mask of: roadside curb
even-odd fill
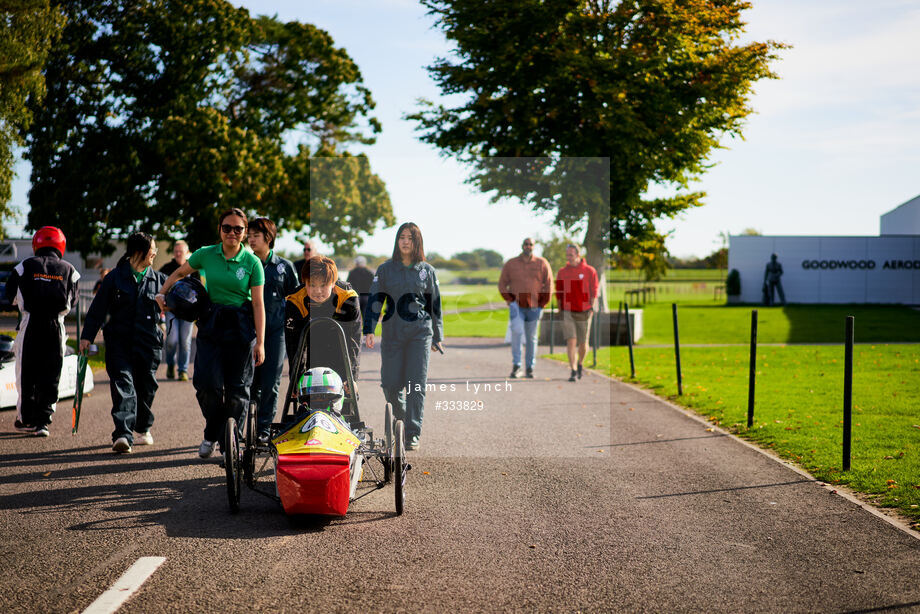
[[[809,473],[791,462],[783,459],[771,451],[760,447],[739,437],[727,430],[707,420],[692,410],[680,406],[668,400],[658,396],[633,383],[610,376],[595,370],[586,368],[586,371],[603,378],[622,384],[647,397],[655,400],[722,435],[726,436],[795,472],[805,478],[820,485],[831,494],[837,495],[858,506],[903,532],[920,541],[920,531],[913,529],[907,521],[899,515],[889,515],[871,504],[860,499],[856,492],[844,486],[829,484],[819,480]],[[542,359],[558,361],[547,358]]]

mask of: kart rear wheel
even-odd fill
[[[255,451],[258,406],[254,401],[250,405],[247,417],[247,426],[245,436],[245,443],[242,456],[243,472],[243,479],[248,487],[252,487],[254,483]]]
[[[240,508],[241,480],[241,463],[239,435],[235,418],[227,419],[223,445],[224,462],[227,480],[227,491],[231,513],[237,513]]]
[[[403,421],[399,420],[395,422],[394,439],[395,437],[394,446],[393,461],[395,500],[396,515],[402,515],[404,510],[405,494],[404,492],[407,469],[406,455],[405,450],[405,434]]]
[[[385,423],[384,427],[385,439],[385,447],[386,453],[383,458],[384,472],[384,482],[390,482],[392,478],[393,468],[393,424],[392,407],[390,403],[387,403],[385,409]]]

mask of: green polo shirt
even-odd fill
[[[224,257],[221,243],[196,250],[188,259],[189,265],[200,272],[202,280],[212,301],[219,304],[238,307],[251,300],[251,287],[264,285],[264,270],[260,259],[251,251],[244,247],[231,260]]]

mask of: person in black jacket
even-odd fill
[[[22,314],[14,347],[17,363],[17,387],[19,396],[14,427],[19,431],[47,437],[58,397],[58,386],[64,357],[66,334],[63,319],[71,310],[76,298],[79,274],[72,265],[62,259],[66,245],[66,239],[62,231],[56,227],[46,226],[38,230],[33,237],[33,256],[22,261],[15,267],[5,287],[5,295],[8,301],[17,305]]]
[[[178,377],[179,381],[188,381],[188,367],[191,348],[192,330],[192,323],[175,317],[167,311],[166,316],[166,338],[165,342],[166,376],[168,380]],[[176,240],[173,249],[174,258],[158,270],[167,277],[186,262],[190,254],[189,247],[185,240]],[[176,372],[178,366],[178,375]]]
[[[149,445],[154,442],[150,431],[154,417],[151,409],[158,386],[155,374],[160,362],[164,339],[161,323],[161,310],[155,297],[166,277],[151,267],[158,250],[150,234],[138,232],[128,237],[126,252],[112,272],[106,276],[87,313],[80,341],[80,352],[85,351],[93,341],[101,326],[106,346],[106,370],[109,376],[113,406],[112,413],[115,428],[112,435],[113,449],[116,453],[132,452],[132,444]]]
[[[359,295],[359,302],[362,315],[366,313],[370,289],[375,274],[367,267],[367,260],[362,256],[355,257],[355,266],[349,273],[347,280],[352,287]]]
[[[285,340],[290,368],[293,372],[302,331],[312,318],[328,317],[338,322],[342,327],[345,334],[347,354],[351,363],[353,377],[356,381],[358,375],[361,334],[361,317],[357,294],[348,283],[339,281],[336,265],[330,257],[316,256],[307,261],[301,271],[301,284],[287,299],[285,309]],[[330,327],[318,325],[311,331],[307,346],[308,358],[307,369],[315,367],[328,367],[334,370],[347,385],[347,373],[340,349],[340,343],[334,336],[338,333]]]

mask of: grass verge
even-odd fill
[[[758,342],[763,343],[844,343],[845,317],[852,314],[855,318],[855,333],[857,342],[920,342],[920,311],[903,306],[857,305],[790,305],[783,307],[720,306],[703,303],[678,304],[679,333],[681,344],[750,343],[751,309],[758,309]],[[670,304],[656,303],[647,305],[643,311],[644,336],[638,342],[643,345],[656,344],[673,344],[672,308]]]
[[[857,345],[854,350],[853,408],[851,471],[842,472],[843,346],[795,346],[758,348],[754,427],[746,427],[749,348],[740,347],[681,348],[684,395],[677,396],[674,356],[672,348],[635,348],[636,382],[658,395],[693,410],[736,435],[771,450],[828,483],[845,485],[880,507],[895,508],[909,518],[914,528],[920,531],[920,345]],[[617,347],[599,350],[597,370],[630,382],[627,348]],[[551,358],[565,361],[565,354],[553,354]]]

